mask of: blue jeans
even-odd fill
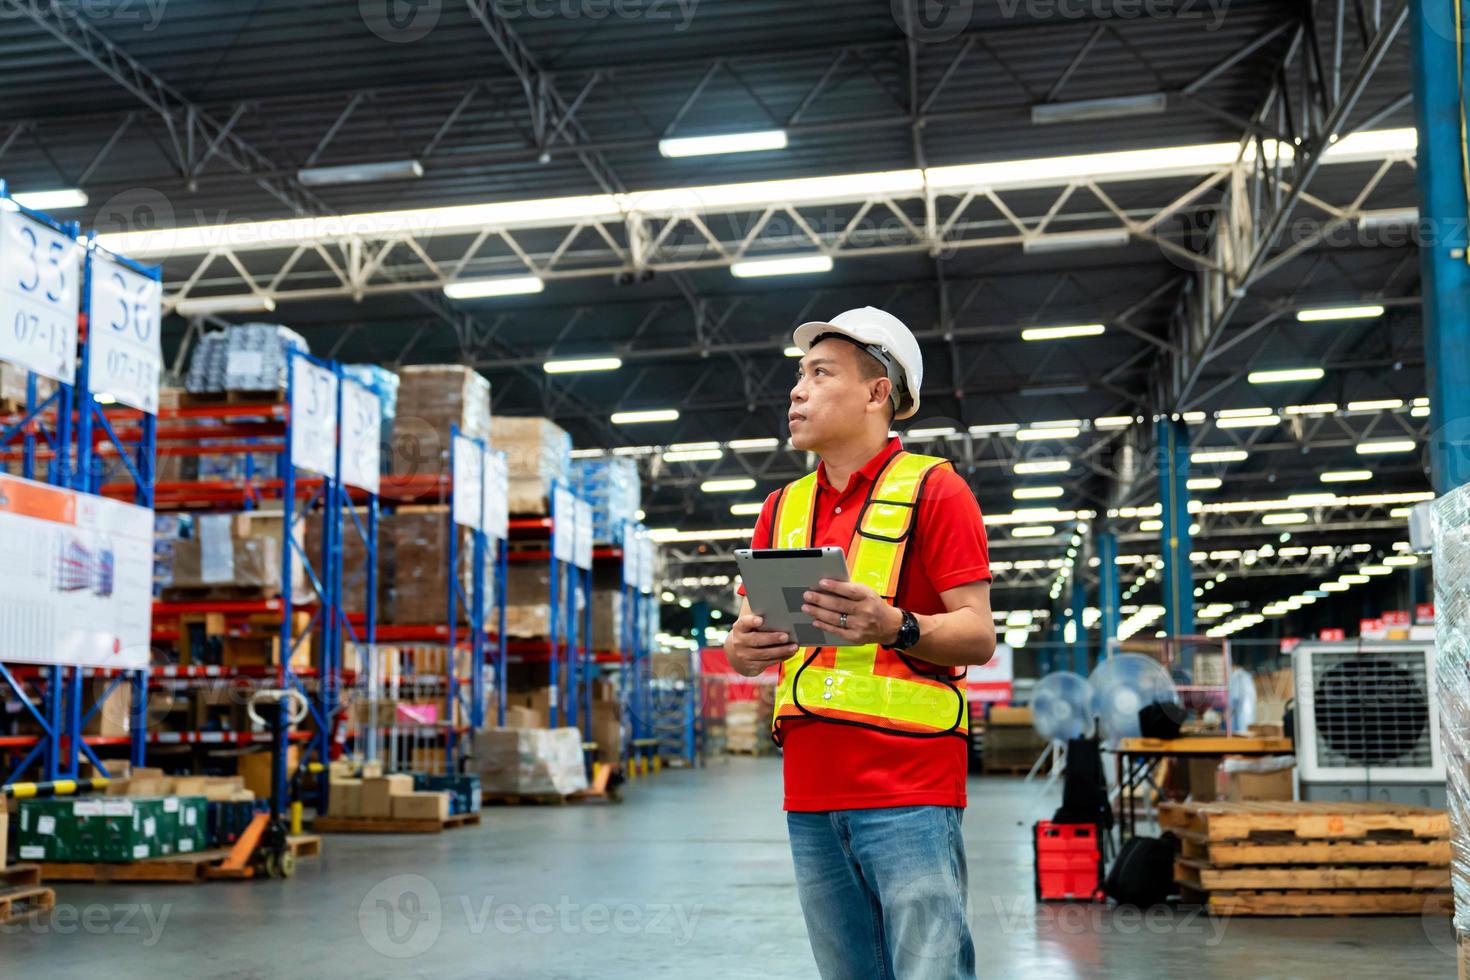
[[[935,805],[815,812],[788,812],[787,817],[799,896],[816,963],[823,980],[954,980],[975,977],[975,954],[967,919],[967,870],[960,828],[962,810]]]

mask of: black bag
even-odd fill
[[[1169,703],[1151,703],[1139,710],[1140,733],[1144,738],[1165,739],[1173,739],[1179,736],[1186,713],[1181,706]]]
[[[1068,741],[1065,770],[1063,776],[1063,801],[1052,817],[1054,823],[1089,823],[1097,825],[1100,831],[1112,827],[1112,813],[1097,738],[1077,738]]]
[[[1121,905],[1129,905],[1144,909],[1163,903],[1174,893],[1173,867],[1176,841],[1170,834],[1160,838],[1144,837],[1132,837],[1124,843],[1105,879],[1104,891]]]

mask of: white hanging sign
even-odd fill
[[[338,378],[334,372],[297,355],[287,355],[294,357],[292,372],[291,412],[292,441],[291,464],[297,467],[311,470],[331,478],[336,476],[337,402]]]
[[[91,254],[88,298],[89,320],[88,329],[89,349],[87,386],[92,394],[110,394],[117,402],[151,414],[157,414],[160,375],[162,370],[161,329],[161,282],[94,250]]]
[[[590,570],[593,562],[594,528],[593,510],[589,502],[578,498],[575,502],[575,534],[574,563],[579,569]]]
[[[576,533],[576,498],[565,488],[557,486],[554,492],[554,517],[552,529],[552,549],[554,558],[559,561],[572,563],[575,557]]]
[[[622,580],[625,585],[637,589],[640,582],[639,567],[642,550],[639,544],[641,537],[641,532],[636,525],[628,524],[625,529],[623,543]]]
[[[65,384],[75,384],[81,269],[83,250],[75,240],[17,211],[0,209],[0,358]]]
[[[377,494],[380,488],[382,421],[381,399],[378,393],[353,378],[344,378],[345,385],[342,391],[342,482]]]
[[[503,540],[508,539],[508,467],[504,452],[487,450],[485,454],[483,487],[484,531],[491,537]]]
[[[646,535],[639,539],[641,553],[639,563],[639,590],[645,594],[652,594],[654,590],[655,567],[656,557],[655,542]]]
[[[453,521],[457,524],[477,529],[482,528],[484,500],[484,453],[479,444],[465,436],[455,435],[453,442]]]

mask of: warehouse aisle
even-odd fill
[[[776,980],[815,977],[795,896],[779,800],[778,760],[722,759],[702,772],[671,771],[633,787],[622,807],[492,808],[482,826],[433,838],[330,836],[322,861],[304,863],[296,881],[170,886],[58,885],[62,913],[45,936],[15,925],[0,937],[0,976],[311,978],[639,978],[653,976]],[[973,921],[982,977],[1152,977],[1187,964],[1193,977],[1351,977],[1378,974],[1389,963],[1398,978],[1454,975],[1453,941],[1445,919],[1385,918],[1358,920],[1348,929],[1340,919],[1211,921],[1188,912],[1106,913],[1084,906],[1035,906],[1031,894],[1028,798],[1018,780],[973,780],[965,826],[970,856]]]

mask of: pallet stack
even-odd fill
[[[1288,915],[1421,914],[1450,911],[1450,819],[1444,810],[1386,802],[1270,802],[1161,804],[1159,811],[1160,828],[1177,836],[1183,844],[1174,872],[1186,900],[1200,901],[1212,913],[1242,915]]]

